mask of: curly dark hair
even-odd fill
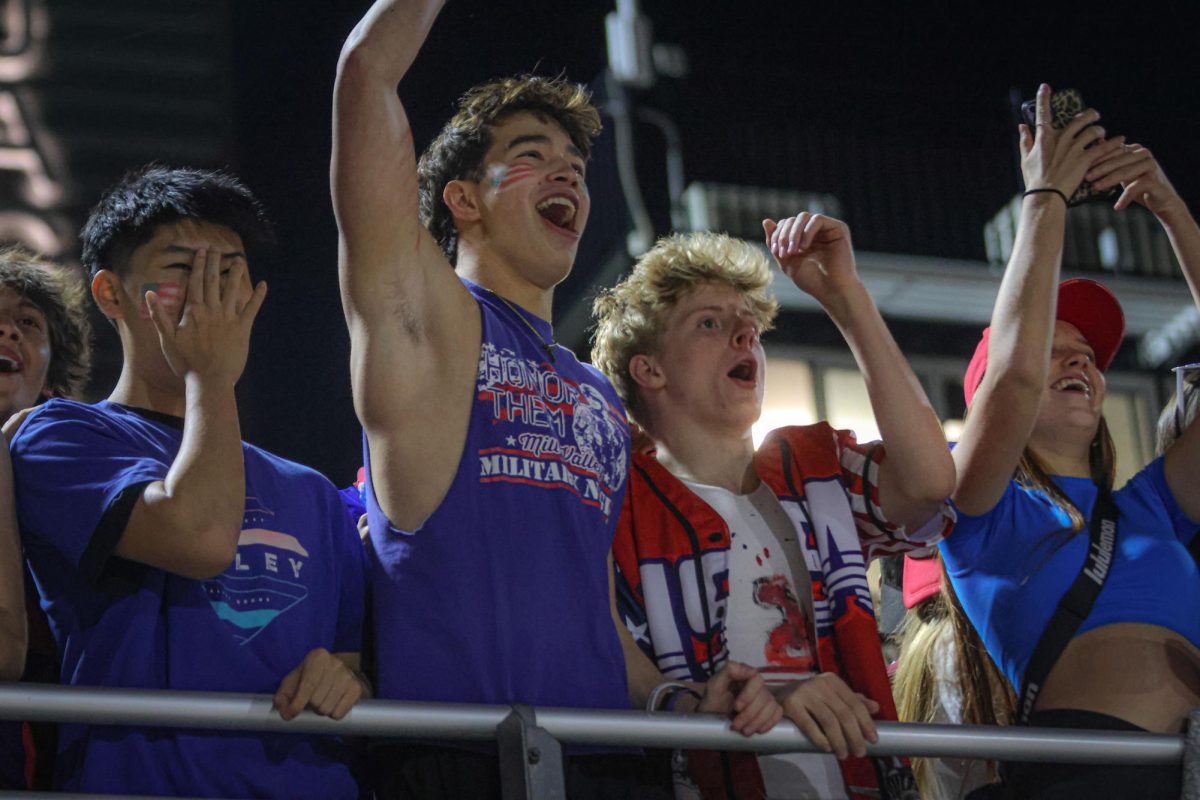
[[[189,168],[171,168],[153,164],[126,174],[119,183],[107,191],[92,211],[80,235],[82,242],[82,263],[92,277],[103,268],[122,274],[128,266],[129,258],[136,249],[152,239],[159,227],[184,219],[198,220],[227,228],[238,234],[248,250],[273,243],[273,232],[258,200],[237,178],[227,173]]]
[[[78,397],[90,375],[91,357],[91,326],[85,308],[87,292],[76,271],[59,265],[20,246],[12,246],[0,251],[0,285],[16,291],[40,309],[46,319],[50,344],[51,356],[47,371],[46,386],[54,396]]]
[[[560,125],[585,158],[589,157],[592,143],[601,130],[600,118],[585,87],[562,79],[522,75],[492,81],[473,87],[459,101],[458,110],[421,156],[418,166],[420,220],[430,231],[452,265],[456,264],[458,252],[458,232],[451,213],[442,197],[443,188],[451,180],[479,180],[482,176],[483,159],[492,142],[491,127],[520,112],[529,112]]]

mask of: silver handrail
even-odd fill
[[[387,737],[416,740],[496,740],[498,725],[513,711],[508,706],[363,700],[340,722],[308,712],[284,722],[273,709],[270,695],[145,690],[28,684],[0,684],[0,718],[36,721]],[[1180,764],[1185,750],[1184,736],[1146,733],[878,722],[878,742],[868,747],[869,755],[979,758],[1048,762],[1126,764]],[[674,747],[764,752],[813,751],[817,750],[792,723],[782,722],[769,732],[747,738],[729,729],[728,721],[716,716],[655,713],[634,711],[534,708],[536,725],[562,743],[615,746]]]

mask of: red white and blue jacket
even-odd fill
[[[926,547],[944,538],[954,526],[954,512],[949,503],[919,530],[911,533],[886,521],[879,505],[878,472],[884,453],[881,442],[858,446],[853,433],[822,424],[783,428],[771,433],[753,457],[757,476],[772,489],[796,529],[811,579],[819,671],[837,673],[850,687],[880,703],[879,719],[897,719],[884,662],[866,574],[869,559]],[[664,675],[673,680],[705,681],[728,661],[724,624],[728,609],[730,532],[723,518],[650,455],[634,455],[628,488],[613,547],[618,574],[618,608],[635,639]],[[689,772],[708,798],[763,797],[762,779],[752,754],[688,753]],[[912,775],[902,760],[891,758],[847,758],[841,765],[850,798],[916,798]]]

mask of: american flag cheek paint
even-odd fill
[[[160,282],[158,283],[146,283],[142,284],[140,293],[141,301],[139,308],[139,313],[142,319],[149,319],[151,315],[149,307],[145,300],[146,292],[154,291],[165,311],[172,311],[183,303],[184,289],[181,283],[175,282]]]
[[[498,165],[490,171],[491,178],[490,182],[493,189],[497,191],[505,191],[520,183],[533,178],[535,174],[535,169],[533,165],[526,163],[518,163],[503,167]]]

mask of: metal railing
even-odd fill
[[[564,798],[561,744],[702,749],[761,752],[817,752],[817,748],[791,723],[784,721],[767,733],[748,737],[735,733],[721,717],[617,710],[586,710],[370,700],[359,702],[341,722],[307,712],[286,722],[273,709],[271,695],[166,691],[21,684],[0,684],[0,718],[32,721],[386,737],[415,740],[498,741],[504,798]],[[1200,797],[1200,711],[1193,712],[1190,736],[1062,729],[877,722],[878,741],[867,748],[869,755],[945,757],[1068,763],[1182,765],[1185,777],[1184,798]]]

